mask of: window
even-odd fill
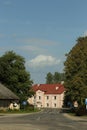
[[[49,98],[49,96],[47,96],[47,101]]]
[[[54,96],[55,101],[56,100],[56,96]]]
[[[39,101],[41,98],[41,96],[39,96]]]
[[[49,103],[47,103],[47,107],[49,107]]]
[[[54,107],[56,107],[56,103],[54,103]]]

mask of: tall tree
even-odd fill
[[[81,105],[84,103],[85,98],[87,98],[87,37],[81,37],[77,39],[77,43],[76,44],[66,56],[67,56],[66,60],[64,66],[65,64],[65,78],[66,76],[65,83],[66,91],[65,100],[72,102],[75,100],[77,100],[80,106]]]
[[[46,81],[47,84],[52,84],[53,82],[53,75],[50,71],[48,74],[47,72]]]
[[[18,55],[14,52],[12,51],[8,51],[10,52],[6,52],[3,56],[0,57],[0,82],[4,84],[11,90],[20,97],[21,101],[22,100],[29,98],[27,97],[30,96],[29,89],[31,86],[33,82],[32,81],[30,78],[30,73],[26,71],[25,66],[24,67],[25,62],[24,58],[22,56]]]
[[[46,79],[46,83],[51,84],[55,83],[53,84],[60,83],[62,81],[64,81],[65,77],[64,73],[55,72],[53,75],[50,71],[49,73],[47,73]]]
[[[62,81],[63,80],[63,76],[62,73],[56,72],[55,72],[53,76],[54,81],[52,82],[57,83],[58,83]]]

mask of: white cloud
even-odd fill
[[[38,56],[28,62],[27,65],[30,67],[42,67],[49,66],[58,65],[60,62],[60,60],[55,58],[56,57],[43,55],[38,55]]]

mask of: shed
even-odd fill
[[[11,103],[13,102],[17,102],[18,104],[19,100],[19,97],[12,92],[12,91],[2,84],[0,82],[0,109],[3,108],[8,108]]]

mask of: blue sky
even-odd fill
[[[26,69],[30,72],[31,76],[31,79],[33,79],[34,83],[45,83],[46,79],[46,74],[49,72],[53,73],[56,72],[63,72],[64,66],[63,64],[65,60],[65,54],[69,52],[76,43],[76,41],[78,37],[87,35],[87,19],[86,15],[87,9],[87,0],[0,0],[0,56],[1,56],[7,51],[13,50],[15,52],[20,55],[24,57],[26,62]]]

